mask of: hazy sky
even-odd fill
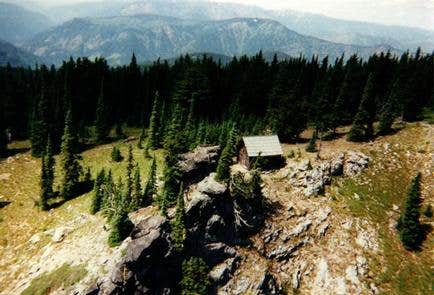
[[[434,30],[434,0],[198,0],[201,1],[226,2],[233,2],[247,4],[254,4],[263,7],[273,9],[282,9],[286,8],[323,14],[332,17],[383,23],[390,24],[396,24],[422,27]],[[33,0],[39,2],[46,4],[55,4],[85,2],[94,2],[99,0]]]

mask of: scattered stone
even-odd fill
[[[317,235],[320,238],[324,236],[329,227],[329,224],[328,223],[324,223],[318,228]]]
[[[312,220],[308,219],[304,219],[296,225],[296,227],[289,233],[288,237],[289,239],[300,235],[302,233],[308,230],[312,223]]]
[[[360,282],[358,276],[358,271],[357,266],[353,265],[351,265],[347,267],[345,272],[346,274],[346,279],[356,285],[358,285]]]
[[[4,174],[0,174],[0,181],[6,181],[10,179],[11,173],[2,173]]]
[[[399,211],[400,207],[398,205],[394,204],[392,207],[393,210],[395,211]]]
[[[59,227],[54,230],[52,237],[52,241],[58,243],[64,240],[64,239],[69,232],[69,229],[65,227]]]
[[[34,234],[29,240],[29,243],[34,244],[38,243],[41,239],[41,235],[40,233],[36,233],[38,234]]]
[[[251,283],[250,282],[247,277],[241,277],[236,283],[231,292],[232,294],[237,295],[244,294],[249,288]]]
[[[336,284],[335,293],[337,295],[346,295],[347,293],[347,287],[345,282],[345,278],[343,277],[337,277],[335,280]]]
[[[357,152],[351,151],[347,153],[347,157],[344,166],[344,175],[348,176],[353,177],[361,173],[361,171],[367,167],[369,163],[369,157],[364,154],[360,152]]]
[[[378,244],[375,237],[371,231],[366,231],[361,229],[358,233],[357,237],[356,238],[356,243],[360,246],[366,250],[370,250],[374,252],[378,252]]]
[[[343,169],[345,157],[345,155],[344,153],[340,153],[339,155],[330,162],[330,171],[332,176],[341,176],[343,173]]]

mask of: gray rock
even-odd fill
[[[231,294],[237,295],[244,294],[249,288],[251,284],[251,282],[246,277],[242,277],[236,282],[234,288],[233,286],[233,290],[228,290],[232,293]]]
[[[291,231],[289,234],[289,238],[297,237],[298,236],[302,233],[308,230],[312,223],[312,220],[307,218],[305,219],[302,218],[302,221],[297,224]]]
[[[179,159],[178,166],[183,175],[182,177],[184,182],[189,184],[193,183],[202,179],[212,171],[213,171],[216,165],[218,158],[220,147],[218,146],[199,146],[191,152],[180,155]]]
[[[208,221],[206,226],[205,233],[207,239],[210,240],[218,240],[218,238],[224,235],[225,227],[226,229],[226,224],[224,220],[220,215],[214,214]]]
[[[339,155],[330,162],[330,171],[332,176],[341,176],[343,173],[343,169],[345,157],[345,155],[344,153],[340,153]]]
[[[237,253],[235,249],[225,244],[220,242],[219,242],[207,244],[203,247],[202,247],[200,255],[205,261],[209,265],[215,265],[220,263],[230,258],[233,258],[237,256]]]
[[[239,262],[241,258],[237,255],[236,257],[228,259],[224,262],[214,267],[209,274],[209,276],[215,287],[222,286],[226,284],[238,266]]]
[[[60,227],[55,229],[52,237],[52,241],[58,243],[64,240],[64,239],[69,232],[70,230],[68,228],[64,227]]]
[[[223,195],[227,190],[227,185],[221,183],[215,180],[216,173],[211,173],[210,175],[200,182],[199,182],[197,186],[197,190],[202,193],[209,195]]]
[[[344,175],[353,177],[359,174],[368,166],[370,158],[364,154],[360,152],[357,152],[351,151],[347,153],[347,157],[345,162],[344,165]]]
[[[263,276],[256,289],[257,289],[259,294],[264,295],[272,295],[279,294],[280,292],[280,288],[275,278],[267,271]]]

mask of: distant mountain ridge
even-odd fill
[[[8,64],[15,67],[19,66],[24,67],[31,66],[35,66],[37,63],[42,65],[43,61],[34,55],[14,46],[14,45],[6,41],[0,40],[0,66],[4,66]]]
[[[432,31],[400,26],[391,26],[366,22],[345,20],[328,17],[323,15],[287,10],[280,11],[264,9],[256,6],[230,3],[187,1],[173,1],[151,0],[141,1],[137,0],[117,1],[109,1],[55,7],[50,10],[52,15],[56,15],[63,20],[74,17],[105,17],[119,15],[153,14],[177,17],[185,19],[206,20],[220,20],[234,18],[265,18],[279,21],[290,29],[302,34],[312,36],[333,42],[366,46],[376,46],[380,44],[386,44],[402,50],[413,50],[420,46],[429,52],[434,50],[434,27]]]
[[[302,54],[309,57],[314,54],[322,57],[328,54],[331,59],[339,57],[344,53],[348,56],[355,53],[365,57],[376,52],[392,49],[385,47],[366,47],[338,44],[311,37],[300,35],[275,20],[252,18],[238,18],[216,21],[203,21],[179,19],[172,17],[153,15],[138,15],[134,16],[122,16],[102,18],[78,18],[39,34],[29,41],[25,43],[24,48],[40,57],[49,59],[58,64],[63,60],[71,56],[77,57],[82,56],[94,57],[103,56],[112,64],[124,64],[130,61],[131,53],[135,53],[139,61],[147,61],[159,58],[170,58],[182,54],[194,52],[210,52],[230,56],[255,54],[260,50],[273,52],[277,51],[292,56],[298,56]]]
[[[40,13],[26,9],[20,6],[8,3],[0,2],[0,39],[7,41],[16,45],[21,44],[25,40],[34,36],[34,35],[47,29],[53,25],[52,21],[46,16]]]

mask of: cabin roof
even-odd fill
[[[279,156],[283,155],[283,153],[279,139],[277,135],[273,135],[271,136],[251,136],[243,137],[243,141],[247,151],[248,157],[256,157],[260,155],[264,157],[271,156]]]

